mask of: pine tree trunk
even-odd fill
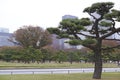
[[[95,59],[96,57],[95,61],[95,65],[94,70],[93,79],[101,79],[102,69],[102,60],[101,53],[95,53]]]

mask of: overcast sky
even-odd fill
[[[94,3],[98,2],[102,2],[106,1],[114,2],[115,4],[115,9],[116,9],[120,10],[120,0],[0,0],[0,27],[7,28],[9,28],[10,32],[14,32],[17,29],[23,26],[24,25],[35,25],[40,26],[44,28],[49,27],[56,27],[59,23],[61,20],[62,16],[67,14],[76,16],[80,18],[82,17],[86,17],[87,15],[87,13],[83,13],[83,9],[89,6]]]

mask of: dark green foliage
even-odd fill
[[[81,44],[80,40],[74,39],[71,40],[67,42],[71,45],[80,45]]]
[[[4,47],[0,48],[0,60],[6,61],[9,62],[14,62],[29,63],[27,64],[32,63],[36,63],[34,62],[41,63],[45,63],[47,61],[52,62],[50,61],[55,61],[59,63],[61,63],[66,62],[66,61],[71,63],[76,62],[84,61],[87,62],[93,62],[93,58],[89,57],[92,56],[92,55],[86,52],[87,53],[76,51],[77,50],[70,52],[72,51],[60,51],[62,50],[58,51],[60,50],[56,51],[50,50],[47,48],[48,49],[44,49],[38,50],[40,49],[34,49],[33,47],[25,48],[25,49],[21,47]]]
[[[60,34],[60,30],[57,28],[47,28],[47,29],[51,34],[55,33],[53,34]]]
[[[109,53],[109,59],[112,61],[118,61],[119,63],[120,59],[120,50],[119,49],[115,49],[115,50]]]
[[[16,60],[20,60],[21,56],[20,54],[22,53],[18,50],[22,50],[20,49],[22,48],[18,49],[18,47],[3,47],[1,48],[0,49],[1,60],[4,60],[9,62],[12,61]]]
[[[66,52],[60,51],[59,50],[56,54],[56,60],[60,63],[66,61],[67,61],[67,57],[65,53]]]
[[[68,52],[67,56],[68,54],[68,61],[72,64],[74,62],[80,62],[80,57],[77,52]]]
[[[60,22],[60,24],[59,28],[61,28],[65,33],[65,31],[70,34],[76,33],[80,31],[80,30],[84,30],[85,28],[83,27],[91,24],[91,21],[87,18],[83,18],[81,19],[66,19]]]
[[[49,59],[50,56],[48,50],[46,49],[41,49],[42,55],[44,57],[40,58],[42,59],[42,63],[46,63],[44,62]]]
[[[84,45],[89,45],[94,44],[92,45],[96,44],[96,40],[91,38],[88,38],[82,41],[83,46]]]
[[[100,24],[100,26],[109,27],[113,24],[110,22],[101,21]]]
[[[113,8],[114,4],[115,3],[109,2],[102,2],[98,3],[95,3],[91,5],[93,6],[85,8],[84,11],[85,12],[92,13],[96,12],[101,15],[108,13],[111,8]]]
[[[56,38],[68,38],[70,36],[66,33],[63,33],[59,34],[60,35]]]
[[[0,48],[1,61],[2,60],[10,62],[15,62],[13,61],[28,63],[37,61],[41,61],[42,55],[40,50],[36,49],[32,48],[34,47],[25,48],[25,49],[21,47],[4,47]]]
[[[114,17],[114,20],[120,22],[120,11],[118,10],[113,9],[112,8],[111,13],[105,14],[105,16],[104,17],[109,20],[113,20]]]
[[[61,22],[60,23],[59,29],[60,27],[64,33],[65,31],[69,34],[72,34],[76,32],[77,32],[83,28],[78,22],[78,19],[66,19]],[[76,25],[77,24],[79,25]],[[69,27],[69,28],[68,29],[68,27]]]
[[[80,25],[85,26],[91,25],[92,23],[89,18],[82,18],[80,21],[79,19]]]

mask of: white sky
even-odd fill
[[[98,2],[102,2],[107,1],[116,3],[115,4],[115,9],[116,9],[120,10],[120,0],[0,0],[0,27],[7,28],[9,28],[10,32],[12,32],[21,27],[24,25],[35,25],[40,26],[44,28],[49,27],[54,27],[58,26],[58,25],[61,20],[62,16],[68,14],[72,15],[77,16],[80,18],[82,17],[86,17],[87,15],[87,13],[83,13],[84,8],[88,7],[89,6],[94,3]]]

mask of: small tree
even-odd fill
[[[46,46],[43,48],[41,50],[44,58],[50,62],[53,60],[54,60],[56,54],[58,50],[54,49],[51,45],[47,45],[49,46]],[[45,56],[46,54],[46,58]],[[45,54],[44,55],[44,53],[45,53]]]
[[[57,52],[55,58],[56,56],[56,60],[60,63],[61,63],[67,60],[67,56],[66,56],[65,52],[60,50],[60,51]]]
[[[118,39],[113,39],[107,38],[110,36],[114,34],[114,33],[118,33],[120,32],[120,28],[116,28],[115,26],[115,22],[118,21],[119,23],[120,19],[120,11],[113,9],[114,3],[110,2],[102,2],[100,3],[96,3],[91,5],[91,6],[84,9],[84,12],[86,12],[93,18],[92,21],[88,18],[76,19],[66,19],[61,21],[59,27],[57,28],[51,28],[47,29],[52,33],[56,33],[55,34],[59,35],[60,38],[62,38],[66,37],[70,39],[69,43],[72,45],[79,45],[81,44],[86,47],[92,49],[94,53],[94,57],[95,67],[93,77],[95,79],[101,79],[102,67],[102,51],[103,51],[107,49],[115,48],[120,47],[120,45],[109,47],[102,47],[102,41],[106,39],[109,40],[116,40]],[[85,37],[81,37],[81,35],[83,36]],[[120,41],[119,39],[118,41]]]
[[[67,52],[68,61],[72,64],[74,62],[79,62],[80,61],[80,57],[77,52]]]
[[[120,66],[120,50],[119,49],[115,49],[114,52],[111,53],[109,57],[111,61],[117,61],[118,66]]]
[[[20,62],[23,48],[21,47],[1,47],[0,50],[0,58],[1,60],[10,62],[11,60],[12,62],[16,61]]]

